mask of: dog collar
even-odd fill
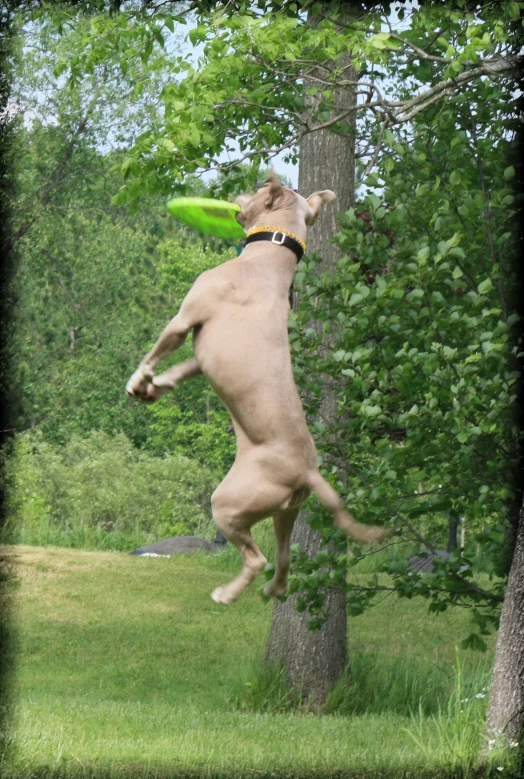
[[[306,249],[306,242],[287,230],[271,226],[263,226],[251,229],[247,234],[245,241],[245,245],[258,241],[269,241],[277,245],[281,245],[291,249],[297,256],[297,262],[301,259]]]

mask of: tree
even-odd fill
[[[517,744],[524,727],[524,686],[522,682],[524,675],[524,615],[522,605],[524,601],[524,501],[520,509],[515,548],[500,623],[486,727],[486,739],[488,746]]]
[[[346,595],[343,588],[333,585],[327,589],[324,607],[328,618],[319,629],[313,632],[309,628],[311,613],[296,611],[296,596],[292,596],[283,603],[275,600],[271,630],[266,650],[266,662],[271,666],[277,665],[285,670],[288,682],[305,703],[322,705],[330,688],[336,683],[346,668],[348,660],[346,606]],[[347,113],[345,133],[334,134],[327,129],[302,136],[299,153],[299,190],[305,194],[321,189],[330,189],[337,194],[337,211],[346,211],[354,205],[356,104],[355,88],[351,85],[337,89],[333,101],[335,114]],[[308,251],[323,256],[319,271],[335,271],[340,252],[338,248],[331,240],[337,229],[334,208],[322,213],[308,239]],[[292,544],[298,546],[310,559],[318,553],[323,543],[321,535],[308,524],[303,510],[293,528]],[[306,78],[302,87],[310,93],[304,109],[304,123],[317,112],[319,99],[315,80]],[[327,389],[320,413],[328,425],[336,424],[337,412],[335,396]],[[349,81],[355,81],[356,75],[346,55],[331,66],[344,69]],[[320,347],[321,354],[326,355],[330,348],[329,340],[325,339]],[[309,15],[309,23],[313,28],[319,20]],[[322,322],[316,324],[316,331],[322,333]],[[339,160],[335,167],[332,163],[333,159]]]
[[[41,423],[50,437],[63,442],[75,430],[89,431],[93,426],[113,430],[120,411],[125,415],[126,403],[112,377],[128,367],[121,362],[130,342],[136,343],[136,320],[147,325],[134,304],[135,295],[130,295],[131,280],[151,289],[152,267],[147,257],[141,257],[158,220],[153,208],[142,214],[144,231],[137,235],[137,218],[131,222],[129,212],[111,210],[108,192],[120,143],[129,143],[151,114],[153,93],[158,87],[158,57],[154,57],[152,70],[144,92],[145,72],[134,62],[128,79],[110,58],[79,83],[68,83],[61,76],[64,62],[73,61],[76,48],[86,31],[86,22],[60,36],[50,25],[20,26],[22,20],[17,16],[18,31],[11,104],[16,125],[16,198],[12,233],[2,247],[7,256],[16,248],[19,261],[15,287],[20,298],[13,349],[17,352],[16,369],[21,388],[17,429]],[[115,303],[129,300],[123,319],[121,310],[116,314]],[[162,306],[162,296],[151,294],[151,306]]]
[[[317,432],[325,432],[325,450],[343,485],[345,464],[351,463],[355,485],[349,496],[362,516],[397,515],[410,537],[433,549],[449,509],[465,511],[485,548],[489,548],[491,565],[500,578],[490,593],[471,580],[475,561],[457,552],[428,579],[409,572],[406,558],[394,558],[386,568],[393,577],[393,590],[408,598],[418,594],[430,599],[431,610],[438,611],[453,603],[471,607],[481,633],[496,623],[505,572],[506,512],[512,498],[510,472],[516,468],[515,439],[510,417],[516,374],[506,367],[510,358],[508,335],[515,318],[508,307],[506,285],[512,279],[504,262],[504,246],[510,236],[505,225],[511,216],[513,167],[509,163],[507,91],[504,83],[480,78],[470,84],[468,95],[445,93],[449,86],[438,71],[450,46],[457,53],[456,72],[474,57],[487,28],[487,21],[467,37],[457,29],[439,52],[428,54],[426,45],[404,36],[429,62],[413,63],[396,53],[391,59],[412,94],[411,77],[429,82],[425,100],[415,105],[401,92],[398,102],[412,112],[405,134],[393,134],[382,115],[376,131],[377,144],[368,153],[380,176],[366,178],[367,185],[390,184],[384,200],[372,194],[360,210],[349,212],[340,241],[351,259],[338,267],[339,283],[313,260],[300,267],[296,283],[309,293],[296,330],[296,356],[313,353],[319,342],[314,329],[306,326],[319,315],[313,309],[316,298],[331,301],[323,315],[331,337],[341,336],[329,359],[298,362],[299,375],[309,398],[307,377],[321,376],[312,397],[320,397],[328,379],[340,385],[340,407],[350,408],[348,425],[338,425],[336,441],[321,417],[323,403],[311,404],[311,413],[319,415]],[[314,567],[307,558],[297,559],[299,608],[309,608],[313,625],[323,607],[318,593],[332,583],[321,566],[336,559],[321,550]],[[375,593],[389,589],[371,581],[368,587],[349,586],[351,613],[359,613]],[[498,136],[493,155],[488,154],[493,142],[482,128],[496,125]],[[418,364],[429,385],[416,387],[413,368]],[[485,329],[481,342],[476,341],[479,325],[493,316],[494,327]],[[466,639],[466,646],[483,646],[478,631]],[[435,18],[428,15],[420,21],[433,31]],[[376,326],[386,321],[393,326],[387,335]],[[373,41],[380,52],[385,39],[376,34]],[[206,80],[201,69],[190,86]],[[413,526],[426,516],[422,534]],[[409,193],[417,188],[416,210]],[[503,46],[499,24],[492,28]],[[292,63],[297,52],[284,48]],[[460,241],[467,235],[467,254]],[[438,106],[436,96],[449,100]],[[493,515],[504,520],[497,527]],[[348,316],[348,305],[358,314]],[[480,389],[479,406],[473,401]],[[466,564],[469,574],[459,573]],[[385,360],[383,372],[376,369]]]

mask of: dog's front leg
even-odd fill
[[[180,382],[201,374],[201,370],[197,361],[193,359],[177,365],[173,366],[164,372],[154,377],[152,383],[148,384],[147,391],[148,399],[152,401],[161,397],[176,387]]]
[[[148,388],[152,383],[156,366],[163,358],[177,349],[183,344],[192,325],[183,317],[181,312],[173,318],[164,330],[153,348],[144,358],[126,385],[126,391],[128,395],[142,401],[149,401]]]
[[[137,399],[147,402],[155,399],[148,396],[148,389],[153,383],[153,379],[156,367],[163,358],[179,348],[184,342],[190,330],[208,320],[210,313],[214,310],[215,286],[213,271],[206,271],[198,277],[193,286],[186,296],[178,313],[165,328],[152,350],[146,355],[135,372],[130,379],[126,387],[127,394]],[[192,375],[196,375],[199,371],[193,360],[185,364],[188,372],[182,378],[188,378]]]

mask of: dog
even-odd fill
[[[234,464],[211,498],[213,518],[225,537],[239,550],[243,563],[242,571],[233,581],[212,591],[211,598],[219,604],[232,604],[268,563],[250,535],[253,524],[273,516],[277,546],[275,575],[265,588],[264,595],[274,597],[286,595],[292,530],[301,506],[312,491],[333,516],[335,526],[363,543],[377,541],[385,535],[383,530],[358,523],[345,509],[335,489],[319,474],[316,448],[308,429],[293,375],[288,337],[289,292],[296,264],[305,248],[306,233],[324,207],[337,197],[330,189],[316,192],[306,199],[293,190],[282,185],[273,171],[254,195],[242,194],[235,201],[241,208],[236,217],[246,230],[246,246],[238,257],[199,275],[178,311],[125,387],[129,396],[145,402],[153,402],[183,381],[203,373],[230,413],[237,441],[237,452]],[[155,376],[155,370],[160,360],[180,347],[192,330],[195,358]]]

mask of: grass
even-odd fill
[[[212,589],[231,578],[232,556],[157,558],[130,557],[124,554],[19,546],[11,549],[19,585],[14,594],[18,650],[18,658],[14,682],[13,747],[3,775],[26,777],[62,776],[329,777],[462,777],[473,777],[471,757],[480,740],[484,700],[476,699],[467,718],[476,742],[456,749],[454,769],[444,736],[457,712],[445,708],[454,688],[455,646],[465,634],[465,615],[456,611],[429,616],[424,603],[387,599],[360,617],[350,619],[350,652],[353,659],[353,679],[334,688],[324,715],[292,711],[285,701],[285,688],[274,676],[263,680],[258,674],[271,618],[271,606],[262,602],[255,586],[230,608],[219,607],[208,598]],[[462,685],[474,691],[484,684],[493,649],[492,641],[485,671],[474,653],[462,653]]]

